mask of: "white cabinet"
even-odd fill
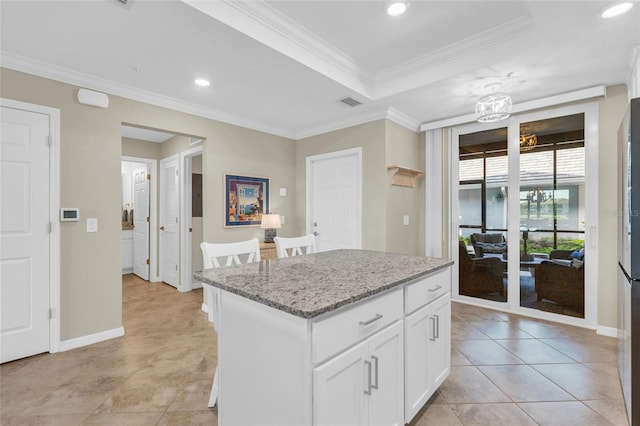
[[[336,356],[315,369],[313,374],[314,390],[314,425],[404,425],[403,410],[404,405],[403,390],[403,335],[402,322],[398,321],[393,325],[377,333],[350,349]]]
[[[408,424],[416,414],[447,377],[450,369],[450,328],[451,306],[450,293],[447,294],[428,304],[405,318],[405,420]]]
[[[133,230],[122,230],[121,246],[122,260],[122,273],[125,274],[133,272]]]
[[[314,369],[313,375],[314,391],[314,404],[313,424],[318,426],[323,425],[345,425],[364,426],[368,424],[367,405],[365,363],[368,359],[368,346],[365,341],[337,356],[321,366]]]
[[[220,291],[220,324],[218,328],[219,417],[219,424],[225,426],[238,424],[273,426],[326,425],[402,425],[410,421],[449,374],[450,348],[450,268],[446,268],[333,311],[308,319],[290,314],[225,290]]]

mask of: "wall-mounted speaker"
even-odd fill
[[[87,105],[93,106],[101,108],[107,108],[109,104],[109,99],[106,94],[86,89],[79,89],[77,95],[78,102],[82,104]]]

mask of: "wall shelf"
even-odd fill
[[[387,167],[390,183],[393,185],[404,186],[414,188],[417,184],[417,178],[424,174],[424,172],[420,170],[404,167],[397,165],[392,165]]]

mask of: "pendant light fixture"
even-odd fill
[[[501,85],[501,83],[494,83],[484,86],[492,93],[479,99],[476,105],[476,120],[483,123],[494,122],[508,118],[510,115],[512,107],[512,101],[510,95],[495,92]]]

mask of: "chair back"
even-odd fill
[[[304,236],[291,238],[275,237],[274,241],[276,245],[277,255],[279,259],[289,257],[289,249],[291,257],[306,254],[311,254],[316,252],[316,246],[315,237],[312,233]]]
[[[237,265],[242,264],[241,256],[245,258],[245,263],[260,262],[260,249],[258,239],[250,240],[232,243],[212,243],[202,242],[200,246],[203,254],[203,265],[204,269],[210,269],[225,266]],[[226,258],[223,265],[218,260],[222,258]]]

